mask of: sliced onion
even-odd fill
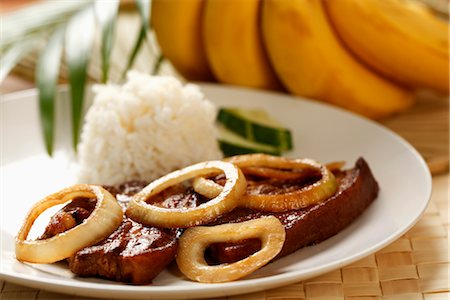
[[[281,170],[273,168],[265,167],[243,167],[242,170],[245,175],[258,176],[258,177],[278,179],[281,180],[297,180],[303,178],[309,177],[311,174],[311,172],[307,171],[306,172],[290,171]],[[317,173],[316,171],[313,172]]]
[[[216,197],[222,192],[223,188],[224,187],[219,184],[218,184],[212,180],[208,179],[204,177],[196,177],[193,182],[193,187],[195,191],[196,192],[208,198],[212,198]]]
[[[302,170],[308,169],[317,170],[318,163],[313,160],[309,159],[291,159],[284,157],[268,155],[268,154],[257,153],[255,154],[238,155],[226,158],[225,161],[230,162],[236,165],[241,168],[252,167],[262,167],[279,169],[284,170],[293,170],[297,169]]]
[[[113,196],[107,191],[99,186],[81,184],[69,187],[46,197],[31,208],[16,238],[15,248],[16,258],[21,261],[36,263],[53,263],[67,258],[71,256],[81,249],[94,244],[102,240],[108,236],[121,224],[123,217],[122,209]],[[49,208],[59,204],[63,204],[75,198],[95,198],[97,199],[96,205],[89,217],[84,220],[81,224],[47,239],[41,240],[27,240],[28,234],[39,215]]]
[[[183,228],[207,223],[213,220],[219,216],[234,209],[242,196],[245,192],[246,188],[246,180],[240,169],[231,163],[220,161],[209,161],[193,165],[166,175],[154,181],[147,186],[140,192],[135,195],[130,202],[126,211],[126,215],[132,219],[141,223],[148,225],[163,227],[175,228],[179,227]],[[221,171],[225,172],[226,182],[220,193],[215,197],[209,201],[194,208],[186,208],[178,209],[166,208],[147,203],[146,202],[150,197],[173,185],[177,184],[197,176],[204,176],[216,173]]]
[[[242,199],[240,206],[264,211],[279,212],[303,208],[320,202],[328,198],[334,194],[338,187],[337,181],[332,173],[326,166],[322,165],[317,162],[310,159],[291,159],[263,154],[251,154],[232,157],[226,160],[231,162],[242,168],[249,167],[268,167],[282,169],[308,169],[320,171],[321,179],[314,183],[298,190],[286,193],[273,195],[257,194],[251,194],[247,193]]]
[[[335,161],[333,162],[327,163],[326,166],[330,171],[335,172],[340,170],[344,167],[345,163],[344,161]]]
[[[179,268],[182,273],[191,280],[208,283],[233,281],[248,275],[265,265],[275,257],[281,250],[284,244],[285,238],[285,229],[281,222],[274,216],[269,216],[239,223],[218,225],[216,226],[201,226],[189,228],[181,235],[176,261]],[[209,245],[220,242],[236,242],[251,238],[257,238],[261,240],[262,244],[261,249],[255,253],[243,259],[233,263],[210,266],[205,260],[204,253]]]
[[[310,169],[306,170],[305,169],[295,170],[290,170],[290,171],[272,168],[270,167],[240,167],[245,176],[250,175],[259,177],[276,179],[283,180],[297,180],[310,177],[314,174],[318,173],[318,170],[314,170]],[[337,161],[335,162],[327,163],[326,166],[332,173],[341,169],[345,163],[341,161]]]
[[[291,192],[280,194],[252,194],[246,193],[239,202],[239,206],[265,211],[280,212],[303,208],[320,202],[332,196],[336,191],[338,186],[337,182],[333,174],[327,167],[309,159],[299,159],[291,160],[286,158],[273,156],[262,154],[250,154],[246,155],[235,156],[227,159],[227,161],[231,162],[243,169],[257,167],[287,169],[307,169],[314,170],[315,172],[319,171],[322,176],[320,180],[312,184]],[[203,195],[207,194],[212,196],[220,192],[221,186],[209,179],[202,178],[198,178],[194,187],[197,192]],[[341,164],[335,164],[334,167],[339,167]]]

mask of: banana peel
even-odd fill
[[[315,99],[343,107],[372,118],[382,118],[408,109],[414,102],[414,91],[419,88],[426,88],[448,94],[449,79],[448,44],[448,24],[437,19],[423,6],[412,0],[253,0],[244,1],[186,0],[152,0],[152,25],[162,52],[186,80],[209,81],[216,79],[220,82],[267,89],[278,89],[282,85],[292,94]]]
[[[344,0],[336,1],[325,0],[324,4],[333,25],[338,35],[354,54],[370,67],[390,79],[405,85],[412,89],[432,89],[447,94],[449,93],[449,26],[447,22],[436,17],[427,6],[417,1],[393,0]]]
[[[206,54],[203,47],[203,40],[201,32],[201,24],[204,2],[204,0],[153,0],[151,10],[152,14],[151,19],[151,25],[154,30],[158,44],[164,57],[168,59],[179,73],[188,80],[197,81],[213,81],[214,77],[207,61]]]
[[[412,92],[393,83],[371,71],[353,57],[337,38],[330,24],[321,1],[313,0],[265,0],[263,4],[262,19],[262,29],[265,45],[274,68],[279,77],[290,92],[296,95],[322,100],[348,109],[371,118],[379,119],[406,110],[414,103],[414,96]]]
[[[203,21],[202,25],[203,33],[203,40],[208,61],[215,76],[219,81],[225,83],[264,89],[281,90],[282,86],[272,68],[264,48],[259,25],[261,0],[206,0],[203,15]]]

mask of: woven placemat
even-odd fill
[[[424,158],[433,174],[441,174],[449,171],[449,99],[447,96],[437,95],[430,92],[421,91],[417,93],[416,104],[408,110],[402,113],[380,121],[379,122],[407,140],[412,145],[413,145]]]
[[[275,289],[255,293],[215,299],[226,300],[291,300],[295,299],[334,300],[370,300],[374,299],[393,300],[446,300],[450,299],[450,258],[448,234],[450,230],[449,221],[449,174],[433,177],[433,193],[431,201],[426,211],[417,224],[402,237],[380,251],[348,266],[305,281]],[[81,297],[71,296],[33,289],[6,282],[0,282],[1,289],[0,300],[13,299],[90,299]]]

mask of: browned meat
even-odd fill
[[[125,217],[120,227],[104,241],[79,251],[70,259],[69,266],[74,273],[83,276],[98,276],[114,280],[136,284],[150,283],[175,257],[180,229],[167,229],[145,226]],[[359,159],[353,169],[336,173],[339,183],[339,190],[335,195],[319,204],[304,209],[279,213],[262,212],[239,208],[221,217],[210,225],[232,222],[239,222],[267,215],[273,215],[279,218],[286,228],[286,240],[279,257],[289,254],[300,248],[320,242],[336,234],[347,226],[363,212],[378,195],[378,185],[364,159]],[[71,228],[82,222],[92,211],[95,205],[95,199],[76,199],[53,216],[42,238],[47,238]],[[257,239],[247,239],[234,244],[228,243],[217,243],[209,247],[205,256],[211,264],[230,263],[244,258],[260,249],[262,243]],[[183,207],[194,207],[208,200],[183,185],[177,185],[154,196],[149,202],[166,207],[176,208]],[[285,181],[248,177],[247,193],[258,193],[275,194],[297,189],[318,179],[313,175],[304,180]],[[116,187],[106,187],[119,201],[124,208],[131,196],[142,189],[147,184],[143,182],[129,182]],[[219,177],[215,179],[220,183],[224,180]]]
[[[119,228],[103,241],[93,246],[87,247],[77,252],[69,261],[69,266],[72,272],[80,276],[98,276],[118,281],[136,284],[146,284],[151,282],[174,258],[177,250],[178,240],[181,230],[160,228],[145,226],[125,217]],[[69,229],[81,223],[91,213],[95,206],[96,199],[75,199],[54,215],[41,238],[47,238]],[[106,187],[119,201],[124,208],[130,197],[147,184],[140,182],[129,182],[116,187]],[[191,201],[191,205],[195,205],[195,195],[191,192],[190,196],[183,190],[183,197],[179,196],[181,192],[177,187],[166,191],[165,205],[177,207],[182,206]]]
[[[74,199],[62,209],[55,214],[51,219],[40,239],[46,239],[72,228],[81,223],[84,219],[88,217],[95,207],[96,201],[95,199],[77,198]]]
[[[146,226],[124,217],[124,221],[119,228],[106,239],[96,245],[83,249],[76,253],[70,261],[69,266],[72,272],[81,276],[97,276],[107,278],[112,280],[136,284],[145,284],[150,283],[175,257],[181,229],[169,229]],[[165,190],[150,200],[166,207],[175,208],[196,206],[202,197],[192,191],[178,185]],[[143,182],[130,182],[114,187],[106,187],[125,208],[129,198],[147,185]]]
[[[284,224],[286,231],[286,238],[283,248],[278,257],[287,255],[303,247],[318,243],[336,234],[347,226],[363,212],[377,196],[379,187],[364,159],[360,158],[356,163],[354,168],[337,175],[339,182],[339,190],[334,196],[316,205],[300,210],[277,213],[260,212],[247,209],[237,209],[217,220],[214,224],[218,224],[243,221],[260,217],[266,215],[274,215]],[[214,263],[227,263],[236,261],[257,251],[260,247],[260,241],[253,239],[236,244],[224,243],[213,244],[208,250],[208,258]],[[267,182],[259,182],[260,187],[275,193],[279,190],[276,184],[271,184]],[[252,182],[249,186],[255,185]]]
[[[69,266],[71,271],[80,276],[97,276],[106,278],[117,281],[138,284],[146,284],[151,282],[173,259],[176,253],[179,230],[174,229],[170,230],[144,226],[129,219],[125,218],[123,222],[118,229],[105,240],[96,245],[82,249],[76,253],[74,257],[70,259]]]

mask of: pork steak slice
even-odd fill
[[[79,251],[70,259],[69,264],[70,270],[74,273],[80,276],[98,276],[116,281],[137,284],[148,284],[173,260],[176,254],[178,242],[178,238],[180,231],[176,229],[165,229],[145,226],[128,218],[124,218],[122,224],[107,238],[96,245],[85,248]]]
[[[128,218],[124,217],[121,225],[108,237],[97,244],[80,250],[69,259],[69,266],[71,271],[79,276],[88,277],[97,276],[121,282],[136,284],[148,284],[175,258],[181,229],[170,229],[147,226],[136,222]],[[65,206],[52,217],[40,239],[48,238],[65,231],[79,224],[90,215],[96,204],[96,199],[77,198]],[[157,195],[156,199],[164,206],[173,208],[197,206],[202,197],[191,190],[186,190],[180,186],[174,186]],[[130,182],[117,186],[110,186],[104,187],[114,195],[124,209],[132,196],[146,186],[146,182]]]
[[[335,173],[340,185],[336,194],[320,203],[303,209],[278,213],[264,212],[241,208],[237,208],[231,212],[220,217],[209,225],[240,222],[269,215],[273,215],[280,219],[286,230],[286,239],[282,250],[277,258],[287,255],[303,247],[318,243],[338,233],[356,219],[374,200],[378,194],[379,187],[369,167],[364,159],[360,158],[352,169]],[[70,270],[80,276],[99,276],[113,280],[135,284],[148,284],[175,258],[179,238],[183,229],[168,229],[146,226],[125,217],[123,222],[116,231],[100,243],[80,250],[69,261]],[[42,238],[47,238],[71,228],[82,222],[92,211],[95,205],[95,199],[76,199],[53,216]],[[210,246],[206,254],[208,260],[211,264],[230,263],[246,257],[260,249],[260,241],[255,238],[234,243],[217,243]],[[151,200],[169,208],[194,207],[208,200],[183,185],[177,185],[157,195]],[[275,185],[272,181],[256,180],[247,177],[249,183],[247,192],[281,193],[303,186],[311,182],[284,182]],[[131,196],[146,186],[146,182],[132,182],[113,187],[106,187],[120,202],[125,207]]]
[[[351,223],[377,198],[379,187],[365,159],[359,158],[356,162],[354,168],[335,174],[339,184],[338,191],[331,197],[315,205],[302,209],[278,213],[257,211],[243,208],[236,209],[215,221],[212,225],[227,223],[235,223],[270,215],[277,217],[285,227],[286,233],[285,243],[277,258],[287,255],[303,247],[319,243],[338,233]],[[261,245],[260,241],[256,239],[250,239],[236,243],[217,243],[210,246],[207,252],[209,262],[214,264],[229,263],[242,259],[259,250]],[[250,183],[248,187],[256,186],[260,190],[264,184],[264,189],[276,193],[279,187],[266,182]]]

